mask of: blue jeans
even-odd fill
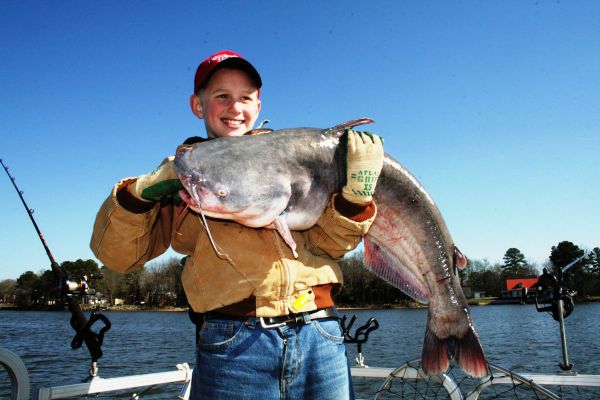
[[[335,318],[327,318],[315,320],[303,325],[264,329],[257,318],[252,318],[248,321],[209,320],[204,323],[200,331],[197,352],[197,361],[193,374],[190,400],[209,399],[322,399],[340,400],[353,398],[349,370],[340,326]]]

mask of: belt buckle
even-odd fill
[[[287,324],[288,320],[278,323],[268,324],[265,322],[264,317],[260,317],[259,320],[260,320],[260,324],[262,328],[267,329],[276,328],[284,326]]]

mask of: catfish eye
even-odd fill
[[[217,192],[217,196],[222,198],[227,196],[227,191],[224,189],[218,189]]]

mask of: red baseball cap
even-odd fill
[[[240,55],[234,52],[227,50],[223,50],[212,55],[206,59],[199,65],[195,74],[194,83],[194,93],[198,93],[199,90],[204,87],[215,72],[219,69],[227,66],[240,69],[247,73],[254,82],[257,88],[260,89],[262,85],[262,81],[258,72],[249,62]]]

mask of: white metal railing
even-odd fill
[[[393,385],[403,385],[407,382],[415,382],[424,381],[446,391],[450,400],[477,400],[480,394],[491,386],[504,385],[520,385],[525,386],[548,399],[559,399],[560,396],[545,388],[547,386],[600,388],[600,375],[557,374],[515,373],[489,363],[490,376],[477,380],[475,389],[470,389],[466,394],[461,381],[451,374],[427,376],[420,367],[420,359],[405,363],[399,368],[373,368],[355,367],[350,369],[353,377],[386,379],[384,383],[375,394],[376,399]],[[41,388],[33,395],[33,399],[42,400],[67,399],[77,397],[98,395],[121,391],[131,392],[130,399],[139,399],[143,394],[143,390],[151,387],[170,384],[181,385],[177,399],[188,400],[192,375],[192,371],[186,363],[178,364],[176,370],[163,372],[108,378],[95,377],[88,382],[75,384]],[[30,386],[28,373],[21,359],[10,351],[0,348],[0,365],[8,371],[12,386],[11,398],[21,400],[30,399]]]
[[[11,383],[11,399],[22,400],[28,400],[30,395],[30,385],[29,376],[25,365],[21,359],[15,354],[4,348],[0,348],[0,366],[4,368],[7,372]]]
[[[112,378],[105,378],[95,377],[91,381],[83,383],[45,388],[41,388],[38,393],[37,400],[67,399],[74,397],[126,390],[147,388],[159,385],[174,384],[181,384],[182,386],[177,399],[187,399],[189,394],[192,372],[187,363],[177,364],[177,371],[172,371],[128,376]],[[138,398],[139,394],[133,393],[132,398]]]

